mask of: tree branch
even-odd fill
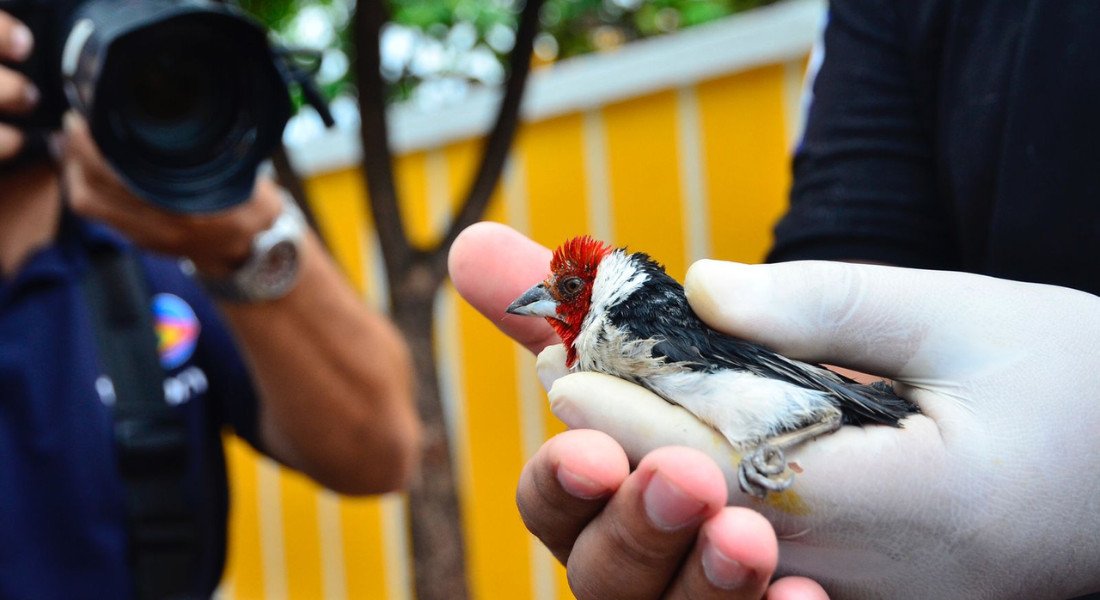
[[[431,275],[440,283],[447,274],[447,255],[452,244],[462,231],[482,218],[499,180],[519,123],[519,111],[530,68],[534,39],[539,27],[539,14],[543,0],[528,0],[521,14],[515,43],[510,59],[510,74],[496,121],[485,145],[479,169],[462,205],[455,216],[449,229],[438,246],[431,250],[428,258]]]
[[[362,166],[369,194],[369,207],[375,223],[390,282],[399,281],[413,261],[415,254],[404,228],[393,172],[385,110],[384,85],[380,71],[380,31],[387,18],[382,0],[360,0],[355,11],[355,37],[357,49],[356,77],[358,86],[361,123],[360,133],[363,152]]]

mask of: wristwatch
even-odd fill
[[[208,292],[216,298],[237,303],[252,303],[276,300],[288,294],[298,279],[307,225],[301,212],[288,193],[282,195],[282,211],[269,228],[256,234],[252,242],[250,255],[243,265],[230,275],[223,278],[200,277]]]

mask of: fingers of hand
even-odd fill
[[[715,261],[701,261],[692,266],[685,280],[685,290],[694,310],[709,325],[734,336],[758,342],[785,355],[813,362],[824,362],[890,378],[945,377],[942,367],[954,370],[960,364],[974,364],[957,332],[977,330],[976,323],[987,321],[988,311],[974,309],[975,285],[989,285],[989,280],[973,276],[834,262],[801,262],[772,265],[747,265]]]
[[[113,191],[122,191],[123,187],[108,165],[94,141],[87,123],[83,118],[74,112],[70,111],[63,116],[66,161],[78,163],[81,167],[84,179],[93,186],[99,188],[109,188]]]
[[[147,249],[167,254],[190,257],[199,268],[208,274],[222,276],[246,259],[254,236],[271,225],[277,217],[282,207],[279,188],[270,180],[262,178],[257,182],[252,198],[247,202],[220,213],[186,214],[172,213],[138,197],[125,186],[96,146],[86,121],[75,113],[65,114],[64,157],[64,172],[70,202],[74,211],[84,216],[105,221],[129,236],[135,243]]]
[[[809,579],[801,577],[786,577],[776,581],[769,587],[765,596],[765,600],[829,600],[827,593],[819,584]]]
[[[589,428],[605,432],[621,444],[628,456],[636,460],[663,446],[690,446],[707,452],[721,464],[737,465],[739,459],[725,439],[712,428],[702,423],[683,408],[671,404],[641,387],[611,376],[597,373],[583,372],[565,376],[555,382],[549,393],[552,413],[572,428]]]
[[[765,518],[757,512],[744,508],[727,507],[706,521],[701,530],[692,551],[682,567],[676,580],[663,596],[664,600],[757,600],[761,597],[777,565],[778,549],[775,532]]]
[[[38,89],[23,75],[7,68],[0,66],[0,114],[13,115],[24,115],[32,111],[37,104],[40,96]]]
[[[0,66],[0,114],[13,115],[23,115],[29,113],[37,103],[40,95],[38,90],[27,78],[13,70]],[[0,62],[21,62],[30,55],[33,45],[33,36],[27,27],[8,14],[0,11]],[[24,142],[23,134],[8,126],[0,125],[0,160],[11,158],[20,151]]]
[[[569,370],[566,364],[567,357],[565,347],[561,344],[555,344],[547,347],[539,353],[536,365],[539,379],[542,386],[548,393],[551,390],[555,382],[569,373]]]
[[[25,136],[17,129],[0,123],[0,162],[13,158],[21,151],[25,142]]]
[[[814,520],[822,518],[821,506],[843,506],[855,513],[894,505],[896,497],[920,498],[937,488],[933,478],[939,476],[946,459],[940,430],[932,420],[922,414],[907,418],[904,430],[887,427],[846,428],[786,451],[786,460],[801,469],[794,479],[793,492],[808,506],[814,507]],[[566,375],[555,381],[549,393],[551,411],[571,428],[595,429],[606,433],[620,445],[633,462],[664,446],[687,446],[708,454],[724,472],[731,502],[743,505],[752,502],[738,485],[738,472],[741,456],[722,435],[687,411],[630,382],[599,373],[583,372]],[[770,504],[759,508],[773,519],[782,531],[797,531],[806,524],[797,515],[774,511]],[[924,398],[922,404],[941,406],[944,402]]]
[[[22,23],[7,13],[0,11],[0,61],[20,62],[29,57],[33,49],[34,41],[31,31]]]
[[[104,221],[126,234],[139,246],[159,251],[170,250],[163,241],[168,238],[185,239],[183,233],[165,225],[161,213],[129,192],[106,163],[91,138],[85,122],[81,118],[66,114],[65,125],[63,173],[69,205],[75,213],[85,217]]]
[[[885,376],[894,376],[915,352],[927,325],[913,322],[916,315],[899,323],[884,323],[873,315],[878,309],[875,289],[884,275],[872,276],[865,265],[819,262],[791,263],[776,265],[751,265],[705,260],[692,265],[685,279],[685,291],[694,310],[709,325],[731,335],[760,343],[787,356],[817,362],[828,362]],[[880,339],[884,327],[894,336],[887,340]],[[891,344],[889,348],[880,347],[883,340]]]
[[[502,331],[536,354],[546,346],[560,341],[545,320],[506,314],[505,309],[526,290],[544,279],[549,271],[551,251],[510,228],[498,223],[484,222],[473,225],[462,232],[453,245],[449,255],[448,265],[451,278],[459,294]]]
[[[527,464],[523,470],[517,490],[517,505],[526,526],[565,565],[574,544],[581,532],[604,507],[610,495],[618,489],[629,474],[629,464],[621,448],[608,436],[597,431],[576,430],[563,433],[549,440]]]
[[[144,212],[144,207],[129,194],[110,170],[92,140],[85,121],[71,112],[65,115],[64,159],[63,170],[71,206],[79,215],[112,221],[117,216],[130,220],[147,215],[135,214]]]
[[[719,512],[726,502],[726,487],[720,470],[706,455],[688,448],[667,447],[657,450],[645,457],[612,498],[604,509],[579,536],[568,559],[567,572],[571,588],[579,600],[619,598],[638,600],[658,598],[675,578],[682,562],[691,549],[700,527],[705,520]]]

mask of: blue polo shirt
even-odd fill
[[[36,253],[16,275],[0,279],[0,599],[88,599],[123,600],[132,596],[127,557],[123,482],[116,466],[109,393],[96,383],[103,373],[93,336],[93,326],[81,283],[89,264],[89,250],[100,244],[124,249],[129,244],[114,231],[65,215],[56,243]],[[225,554],[227,503],[227,484],[220,433],[227,425],[255,445],[257,438],[257,399],[247,370],[214,306],[195,282],[182,272],[176,260],[142,253],[165,378],[165,400],[184,415],[189,425],[191,448],[187,487],[199,514],[202,561],[195,592],[209,596],[221,576]]]

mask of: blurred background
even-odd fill
[[[824,0],[547,0],[542,7],[520,130],[485,218],[508,223],[549,247],[582,233],[650,252],[680,279],[692,261],[706,257],[749,262],[761,262],[771,242],[771,227],[785,209],[789,178],[789,155],[802,124],[801,91],[809,55],[824,13]],[[549,437],[564,429],[551,413],[535,377],[534,357],[516,347],[444,284],[435,301],[434,342],[461,515],[469,596],[481,600],[571,599],[563,571],[524,529],[514,505],[514,490],[523,463]],[[438,243],[478,164],[482,137],[492,126],[523,0],[387,0],[391,21],[381,31],[380,48],[396,181],[410,241],[425,248]],[[227,438],[232,488],[229,565],[219,596],[228,599],[415,599],[407,499],[400,495],[364,500],[339,498]],[[319,51],[318,75],[338,125],[327,131],[311,108],[303,108],[287,128],[285,143],[325,238],[351,280],[371,305],[386,311],[389,297],[379,244],[367,210],[354,71],[353,0],[240,0],[239,4],[265,22],[283,42]]]

